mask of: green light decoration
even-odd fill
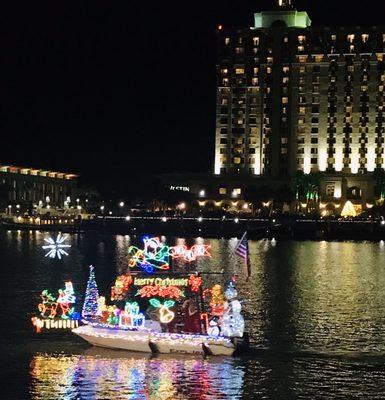
[[[169,309],[175,305],[175,301],[171,300],[167,300],[163,303],[159,300],[155,298],[154,298],[149,301],[152,306],[159,309],[160,322],[166,324],[170,323],[170,322],[174,319],[175,315],[175,313]]]

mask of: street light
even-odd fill
[[[200,197],[204,197],[205,195],[205,190],[201,189],[203,190],[200,190],[199,195]]]
[[[199,215],[198,222],[202,222],[203,219],[201,215],[200,217]]]
[[[125,204],[122,200],[119,204],[119,207],[124,207]]]
[[[126,216],[125,220],[128,221],[130,221],[131,217],[130,219],[130,216]]]
[[[161,222],[167,222],[167,219],[164,215],[161,220],[163,221]]]

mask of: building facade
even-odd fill
[[[307,13],[296,10],[289,0],[279,0],[271,11],[256,13],[254,27],[237,30],[228,30],[220,25],[218,29],[217,103],[215,158],[214,174],[222,177],[240,175],[252,178],[267,178],[291,181],[298,171],[322,173],[321,197],[327,201],[346,199],[374,201],[375,193],[372,172],[385,167],[384,148],[385,124],[384,94],[385,80],[385,27],[314,27]]]
[[[68,197],[73,197],[77,184],[77,175],[31,168],[20,167],[5,165],[0,165],[0,200],[3,207],[15,210],[16,206],[21,211],[31,210],[33,207],[42,206],[63,207]]]

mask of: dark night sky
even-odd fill
[[[254,11],[265,9],[274,1],[208,0],[201,2],[136,2],[96,1],[11,2],[12,6],[2,7],[0,12],[1,34],[0,90],[1,108],[1,131],[0,162],[78,172],[91,179],[103,178],[112,173],[127,180],[139,172],[203,172],[212,170],[215,116],[215,75],[216,49],[215,28],[220,23],[233,26],[251,25]],[[307,9],[314,24],[337,25],[382,24],[385,8],[379,1],[354,2],[346,0],[296,1],[297,9]]]

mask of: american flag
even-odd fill
[[[251,275],[251,268],[249,255],[248,246],[247,233],[246,231],[240,240],[235,250],[235,254],[242,258],[244,260],[246,268],[246,274],[248,279]]]

